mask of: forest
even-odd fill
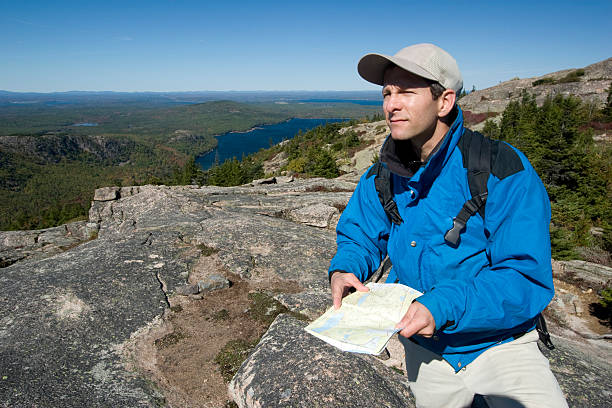
[[[241,103],[230,101],[218,101],[170,106],[138,100],[133,102],[117,101],[96,103],[88,99],[87,104],[17,104],[0,106],[0,230],[40,229],[57,225],[73,220],[85,218],[95,189],[104,186],[155,184],[176,184],[183,179],[184,169],[199,155],[217,146],[215,136],[230,131],[243,131],[259,125],[281,122],[294,117],[307,118],[356,118],[373,112],[379,108],[349,103],[275,103],[271,102]]]
[[[609,264],[612,250],[612,144],[606,140],[597,141],[594,135],[605,128],[612,129],[612,85],[608,91],[607,105],[600,111],[572,96],[564,97],[560,95],[548,99],[538,108],[533,97],[526,92],[520,101],[510,103],[504,112],[499,125],[488,119],[482,132],[489,137],[506,141],[524,152],[542,179],[550,197],[552,210],[551,236],[554,258],[559,259],[585,259],[595,262]]]

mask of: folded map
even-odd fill
[[[389,340],[400,329],[395,329],[395,325],[401,320],[414,299],[423,294],[418,291],[402,284],[367,283],[370,292],[355,292],[342,299],[342,306],[336,311],[332,306],[320,317],[307,326],[305,330],[309,333],[344,351],[372,354],[381,354]]]

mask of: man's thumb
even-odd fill
[[[357,280],[354,285],[355,289],[360,292],[368,292],[370,289],[358,280]]]

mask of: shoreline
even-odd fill
[[[292,117],[282,121],[271,123],[262,123],[254,125],[253,127],[244,131],[229,131],[224,133],[220,135],[216,135],[213,137],[217,137],[229,134],[231,133],[236,134],[241,134],[248,133],[255,130],[260,129],[264,129],[266,125],[267,126],[275,125],[288,122],[295,119],[311,119],[309,118],[304,118]],[[319,119],[319,118],[311,118],[314,119]],[[325,118],[321,118],[320,119],[324,119]]]
[[[218,138],[230,134],[243,134],[248,133],[255,130],[262,129],[266,126],[278,124],[282,123],[287,122],[293,119],[300,119],[298,118],[290,118],[283,121],[267,124],[259,124],[255,125],[249,129],[242,131],[236,131],[232,130],[225,132],[221,134],[211,136],[216,139],[217,145],[210,149],[195,155],[196,160],[201,157],[206,155],[217,149],[219,145],[218,142]]]
[[[282,121],[268,124],[258,124],[245,131],[230,131],[214,136],[217,141],[217,146],[199,154],[195,158],[197,164],[204,170],[204,163],[210,161],[210,155],[215,153],[221,146],[219,136],[229,136],[230,139],[234,136],[238,138],[235,143],[244,144],[245,137],[249,139],[251,138],[244,135],[255,130],[266,129],[266,127],[278,125],[290,122],[293,120],[303,120],[308,121],[312,120],[321,121],[324,123],[330,121],[337,122],[346,120],[346,118],[307,118],[293,117]],[[299,130],[289,132],[292,134],[286,139],[291,139],[298,134]],[[316,126],[306,126],[301,129],[307,131]],[[257,149],[249,153],[243,152],[247,155],[257,151]],[[211,167],[207,165],[205,171]],[[235,157],[241,156],[240,154],[236,154]],[[257,135],[252,139],[258,139]],[[270,148],[267,144],[264,148]],[[221,155],[226,155],[222,151]],[[219,161],[224,161],[221,157]],[[277,145],[280,141],[273,144]],[[227,143],[223,143],[224,147]]]
[[[257,125],[253,127],[244,131],[230,131],[223,134],[223,135],[227,134],[232,133],[237,134],[241,134],[248,133],[254,130],[261,129],[263,129],[263,126],[266,126],[264,125]],[[222,136],[222,135],[218,135],[214,137]]]

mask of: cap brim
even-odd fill
[[[368,54],[361,58],[358,64],[358,72],[362,78],[372,83],[377,84],[382,86],[384,82],[384,75],[385,71],[389,66],[394,65],[398,66],[403,69],[424,78],[435,80],[437,79],[430,73],[418,65],[410,61],[396,57],[379,54]]]

